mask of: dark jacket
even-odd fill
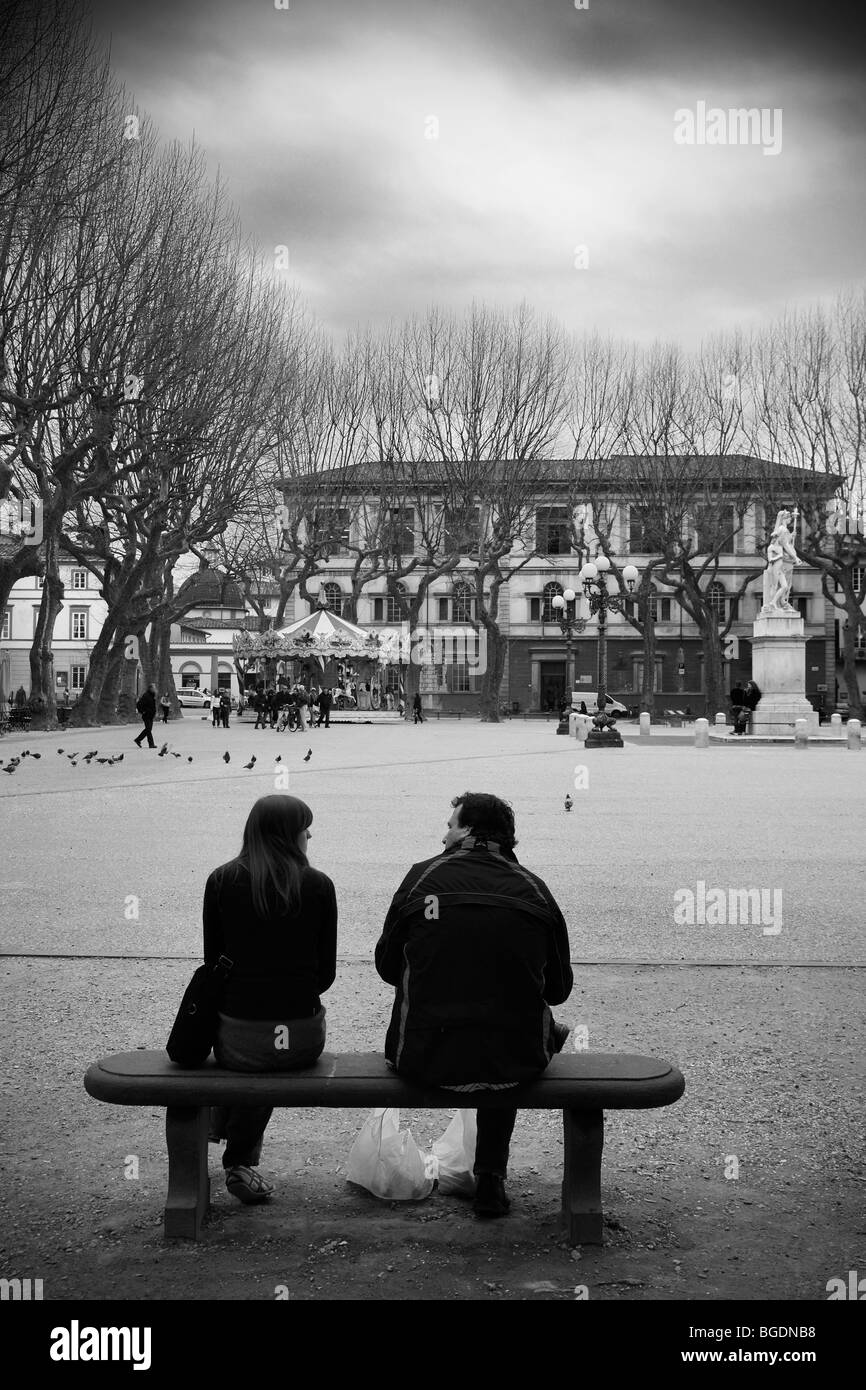
[[[136,708],[144,719],[154,719],[156,711],[156,697],[154,691],[146,690],[137,701]]]
[[[749,710],[754,711],[761,699],[762,693],[759,687],[756,684],[752,683],[744,690],[743,703]]]
[[[311,1016],[320,1006],[319,995],[332,985],[336,972],[337,908],[333,882],[324,874],[310,866],[303,870],[300,911],[292,917],[276,910],[264,919],[254,909],[248,869],[235,859],[215,869],[207,880],[203,904],[204,961],[214,964],[222,953],[235,962],[223,996],[222,1011],[229,1016],[245,1019],[287,1019]]]
[[[320,710],[329,710],[332,706],[332,696],[330,690],[321,690],[318,701]]]
[[[519,864],[513,852],[466,843],[412,867],[393,898],[374,956],[379,975],[397,989],[385,1047],[386,1056],[402,1073],[434,1085],[496,1084],[526,1080],[544,1069],[554,1052],[549,1005],[561,1003],[570,995],[573,984],[567,928],[559,908],[544,882]]]

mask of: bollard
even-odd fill
[[[806,719],[800,718],[795,721],[794,732],[794,737],[795,747],[804,748],[808,748],[808,727]]]
[[[715,716],[715,726],[727,726],[727,717],[724,712],[717,712]]]
[[[849,749],[859,749],[861,746],[861,724],[859,720],[855,719],[849,719],[847,726],[847,745]]]
[[[832,713],[830,720],[831,731],[834,735],[841,736],[842,728],[842,723],[841,714],[837,713]]]
[[[639,717],[639,732],[641,737],[650,737],[650,733],[651,717],[649,711],[641,711]]]
[[[695,721],[695,742],[694,746],[697,748],[709,748],[709,724],[707,718],[700,718]]]

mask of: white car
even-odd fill
[[[209,709],[211,705],[211,700],[210,695],[206,695],[196,688],[183,688],[178,691],[178,699],[180,707],[202,708]]]

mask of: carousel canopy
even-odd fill
[[[381,642],[377,634],[356,625],[328,610],[320,609],[282,629],[258,634],[247,631],[239,633],[234,640],[234,649],[239,654],[287,659],[310,656],[326,659],[361,658],[379,661],[383,655]]]

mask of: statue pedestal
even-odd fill
[[[797,719],[806,719],[808,733],[819,733],[819,716],[805,696],[805,636],[803,619],[794,611],[762,612],[753,624],[752,677],[763,693],[752,719],[750,732],[755,735],[788,735],[793,738]]]

